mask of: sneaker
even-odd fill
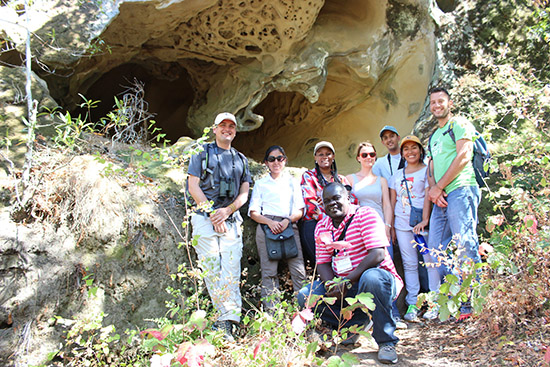
[[[394,317],[394,320],[396,325],[396,329],[400,329],[403,330],[408,328],[407,324],[400,318],[398,317]]]
[[[352,334],[345,339],[340,342],[341,345],[351,345],[356,344],[360,336],[360,334],[356,333],[349,333]],[[373,321],[371,320],[370,319],[369,323],[365,324],[364,331],[369,331],[373,326]]]
[[[457,321],[461,322],[467,319],[472,316],[473,312],[473,309],[470,303],[471,302],[466,302],[462,304],[460,308],[460,315],[457,320]]]
[[[391,345],[385,345],[379,348],[378,357],[379,362],[380,362],[384,364],[395,364],[398,362],[398,358],[397,354],[395,350],[395,346]]]
[[[418,316],[419,308],[414,305],[409,305],[406,313],[404,316],[404,320],[409,322],[416,321]]]
[[[233,324],[230,320],[217,320],[213,325],[212,329],[216,331],[220,331],[223,332],[223,338],[228,342],[235,342],[235,340],[232,334]]]
[[[423,318],[427,320],[434,320],[438,318],[439,314],[439,307],[437,306],[435,306],[431,308],[426,312],[424,313]]]

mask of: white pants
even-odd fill
[[[415,305],[420,288],[418,269],[419,264],[417,251],[414,240],[414,233],[411,231],[405,231],[396,229],[396,235],[402,259],[407,293],[405,300],[408,305]],[[435,267],[432,266],[427,268],[430,290],[433,290],[434,285],[439,282],[439,273]],[[434,262],[429,255],[423,255],[424,262]],[[426,241],[429,239],[424,236]]]
[[[242,219],[238,213],[236,213],[238,219],[232,223],[225,222],[229,230],[225,233],[218,233],[214,231],[210,218],[197,214],[192,215],[191,221],[193,229],[193,236],[199,236],[195,248],[198,258],[200,267],[204,273],[204,279],[215,309],[220,313],[218,320],[228,320],[239,322],[241,313],[242,301],[240,291],[241,261],[243,244],[241,227]]]

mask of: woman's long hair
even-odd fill
[[[316,177],[318,181],[322,188],[324,188],[329,182],[325,179],[320,170],[320,168],[317,162],[315,162],[315,165]],[[331,165],[331,174],[335,182],[341,183],[341,181],[338,176],[336,164],[337,163],[334,159]]]

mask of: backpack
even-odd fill
[[[489,167],[489,163],[491,159],[491,155],[486,142],[482,135],[476,130],[475,133],[475,139],[473,143],[473,150],[472,163],[474,170],[476,181],[480,187],[487,186],[484,179],[489,176],[490,171]],[[448,134],[456,145],[456,140],[453,129],[454,125],[454,121],[450,121],[448,130],[443,133],[443,135]],[[431,144],[432,134],[429,139],[428,148],[432,157]]]
[[[198,153],[201,159],[201,170],[200,181],[205,181],[209,176],[213,177],[214,172],[208,166],[210,154],[210,150],[214,149],[216,143],[207,143],[203,145],[203,150]],[[231,146],[231,152],[239,157],[243,165],[243,171],[241,175],[241,182],[243,182],[246,174],[246,164],[244,156],[234,148]],[[188,181],[186,178],[185,183],[185,187],[187,199],[189,206],[194,206],[195,202],[189,192],[188,187]]]

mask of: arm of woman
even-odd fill
[[[383,208],[384,220],[386,231],[386,233],[388,240],[391,240],[391,231],[393,219],[393,213],[390,201],[388,183],[386,179],[380,176],[380,180],[382,191],[382,204]]]
[[[345,176],[351,187],[353,188],[354,184],[353,175],[351,174],[349,175],[347,175]]]
[[[343,185],[353,187],[352,185],[353,179],[348,179],[348,176],[343,176],[339,175],[341,182]],[[359,201],[353,192],[350,191],[349,193],[350,199],[350,203],[355,205],[359,205]]]
[[[397,199],[397,195],[396,191],[392,188],[389,189],[390,193],[390,204],[392,211],[392,220],[391,224],[392,226],[390,231],[391,233],[391,238],[394,244],[396,240],[395,227],[394,229],[395,221],[395,207]]]
[[[413,233],[418,234],[424,231],[426,226],[428,226],[431,213],[431,202],[429,198],[429,192],[430,188],[428,186],[425,190],[422,217],[422,221],[413,228]]]

